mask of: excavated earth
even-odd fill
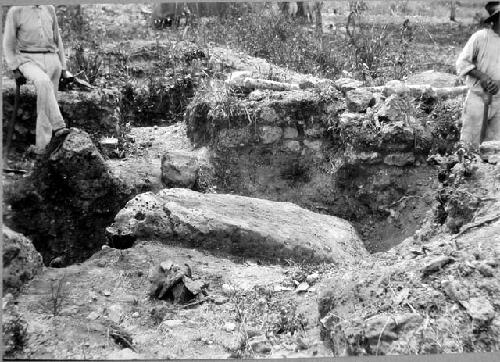
[[[94,136],[76,128],[46,155],[19,187],[19,179],[9,178],[6,224],[30,237],[42,255],[45,265],[41,271],[39,254],[23,246],[27,239],[11,231],[4,231],[13,241],[10,254],[3,257],[13,266],[21,265],[19,260],[31,260],[27,273],[12,267],[12,293],[3,298],[6,356],[17,358],[110,359],[264,357],[297,357],[498,351],[500,334],[500,238],[499,167],[454,149],[461,95],[442,98],[417,89],[417,97],[401,84],[363,91],[349,79],[335,84],[273,68],[278,80],[300,85],[298,90],[282,91],[242,90],[237,78],[262,76],[260,61],[218,49],[213,55],[215,61],[229,64],[233,71],[247,71],[229,79],[237,82],[223,85],[215,81],[200,91],[187,109],[185,122],[166,127],[132,127],[127,139],[132,140],[124,159],[106,159],[92,143]],[[190,265],[192,280],[205,286],[204,292],[189,304],[175,304],[151,298],[148,291],[158,265]],[[209,168],[192,170],[188,157],[209,162]],[[187,182],[188,188],[164,188],[166,183]],[[63,187],[59,194],[54,190],[54,181]]]

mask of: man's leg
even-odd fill
[[[44,54],[45,59],[45,63],[47,71],[53,85],[55,95],[57,100],[58,91],[59,87],[59,83],[62,70],[62,67],[59,58],[57,54],[50,53],[45,55]]]
[[[500,141],[500,96],[494,96],[491,104],[489,113],[490,117],[489,123],[486,136],[486,141]]]
[[[37,65],[33,62],[27,62],[19,67],[20,70],[26,78],[34,83],[37,94],[37,114],[36,137],[36,145],[39,151],[43,150],[47,145],[49,143],[52,136],[52,129],[65,128],[65,123],[59,109],[55,95],[53,82],[45,72]]]
[[[462,117],[462,126],[460,138],[460,141],[466,145],[478,148],[480,144],[480,137],[483,118],[484,104],[483,98],[475,93],[469,92],[465,101]]]

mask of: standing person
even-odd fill
[[[37,95],[36,147],[34,152],[42,153],[53,136],[59,137],[69,133],[64,120],[60,112],[56,97],[61,75],[66,78],[66,64],[63,44],[60,34],[54,6],[50,5],[34,5],[30,6],[14,6],[10,8],[6,16],[3,46],[7,66],[13,73],[16,81],[22,81],[23,76],[34,83]]]
[[[458,58],[456,65],[458,75],[466,78],[466,83],[470,88],[464,106],[462,118],[461,142],[475,148],[479,147],[481,140],[481,132],[485,103],[491,101],[489,105],[487,126],[485,140],[491,140],[500,141],[500,96],[499,92],[500,80],[500,1],[488,2],[485,7],[489,15],[485,22],[491,24],[489,28],[480,30],[473,34],[466,44]]]

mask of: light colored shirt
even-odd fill
[[[60,33],[54,6],[50,5],[35,5],[31,6],[14,6],[10,8],[6,16],[3,44],[3,48],[7,65],[12,71],[28,60],[22,58],[21,51],[40,52],[49,52],[58,53],[62,65],[62,69],[66,70],[66,65],[64,53],[64,49]]]
[[[456,64],[457,74],[462,77],[466,76],[466,83],[472,91],[479,93],[484,93],[478,79],[466,74],[472,70],[476,69],[486,74],[496,81],[500,81],[500,36],[491,29],[482,29],[473,34],[466,44],[458,58]]]

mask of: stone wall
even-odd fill
[[[431,191],[437,182],[436,170],[425,162],[429,154],[449,151],[458,137],[457,121],[460,113],[461,100],[453,90],[451,98],[439,98],[435,92],[419,92],[414,88],[368,89],[346,87],[345,80],[342,86],[318,87],[283,92],[255,90],[247,94],[236,92],[224,85],[213,84],[210,90],[200,93],[188,108],[186,115],[188,135],[195,144],[210,147],[216,178],[215,182],[219,192],[227,192],[279,201],[290,201],[314,211],[335,215],[353,222],[365,239],[369,250],[383,250],[396,244],[415,231],[435,197]]]
[[[59,92],[59,105],[63,116],[69,126],[84,129],[97,140],[99,135],[115,135],[119,117],[119,106],[121,94],[117,89],[96,89],[89,92],[81,91],[69,91]],[[34,144],[35,140],[36,112],[36,93],[33,84],[26,84],[21,87],[21,96],[17,114],[15,130],[13,136],[13,144]],[[14,105],[15,91],[15,81],[4,77],[2,81],[3,111],[3,134],[6,135],[7,126],[10,121]]]

